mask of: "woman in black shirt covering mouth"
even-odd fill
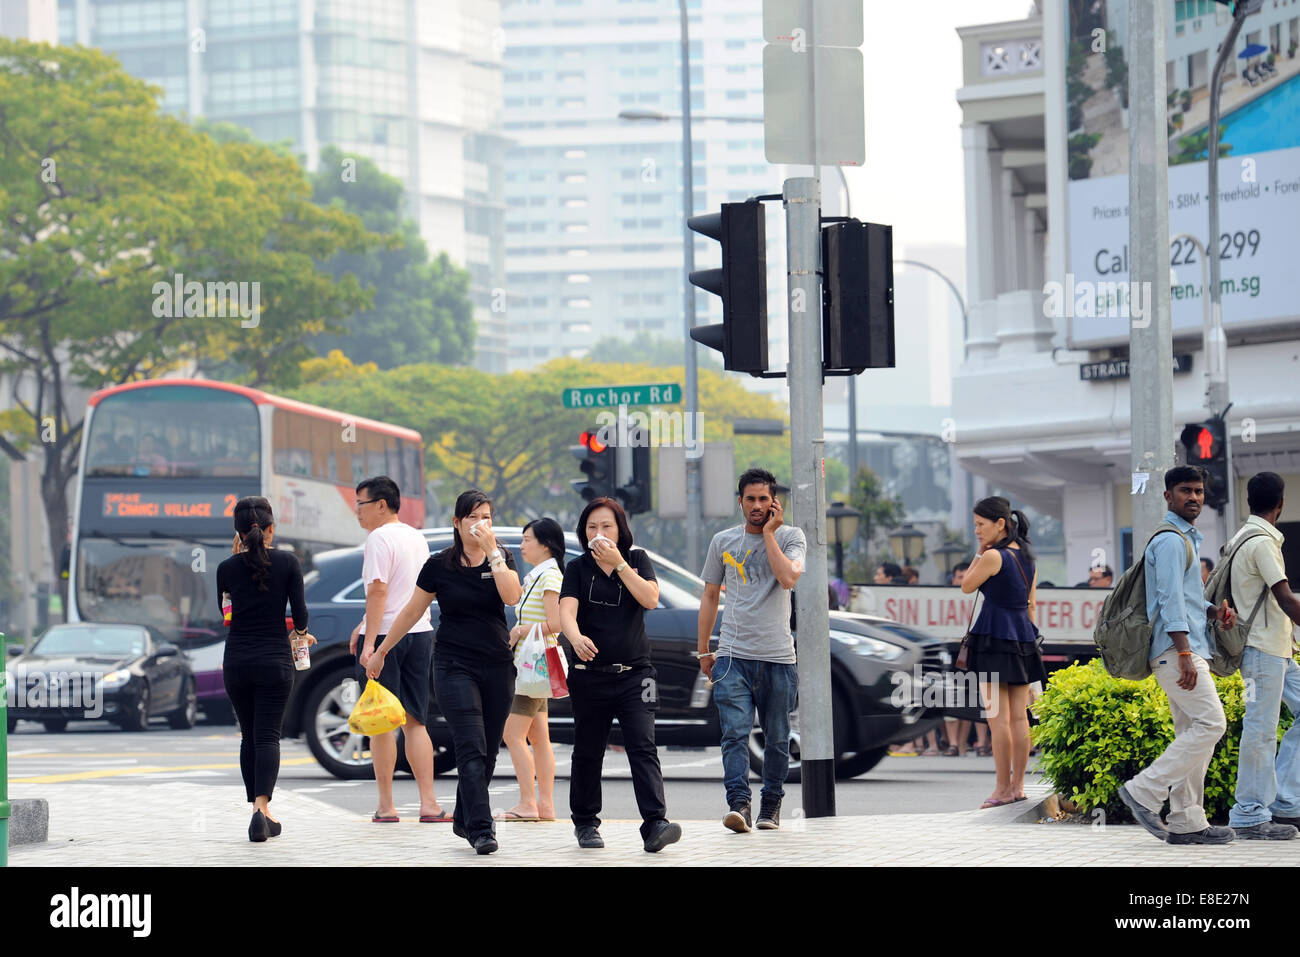
[[[513,697],[515,673],[504,606],[517,604],[523,591],[509,550],[498,546],[491,526],[491,502],[482,491],[471,489],[457,497],[453,517],[454,545],[431,556],[420,573],[411,599],[394,621],[385,642],[399,641],[437,597],[439,604],[439,623],[435,638],[433,673],[437,705],[451,728],[457,764],[457,797],[453,818],[453,833],[466,839],[480,855],[498,850],[488,791]],[[378,668],[368,676],[377,679]]]
[[[284,710],[293,684],[294,671],[284,612],[287,602],[292,610],[295,634],[317,643],[307,632],[308,617],[301,566],[293,552],[270,549],[274,536],[274,518],[269,500],[261,497],[242,497],[232,512],[235,532],[232,556],[224,560],[217,569],[217,593],[231,595],[231,620],[223,657],[224,686],[237,716],[241,732],[240,765],[248,801],[256,806],[248,831],[250,841],[261,842],[281,834],[281,825],[268,808],[281,761],[279,747]]]
[[[601,802],[601,769],[613,719],[618,719],[632,775],[634,791],[643,822],[641,830],[645,851],[653,853],[680,839],[681,827],[667,820],[662,775],[654,738],[654,714],[658,698],[644,623],[645,610],[657,607],[660,588],[645,550],[635,549],[623,507],[616,501],[602,496],[589,503],[580,516],[576,533],[584,549],[583,556],[566,564],[560,596],[560,623],[572,649],[569,687],[575,738],[571,761],[570,807],[580,848],[604,847],[599,831]]]

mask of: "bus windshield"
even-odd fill
[[[98,404],[91,421],[86,472],[88,477],[115,476],[235,477],[257,479],[260,473],[260,432],[256,405],[244,396],[215,389],[187,386],[164,386],[132,390],[107,396]]]
[[[130,623],[154,627],[173,641],[200,644],[225,637],[216,585],[216,567],[230,552],[230,541],[215,541],[208,543],[162,539],[139,540],[112,538],[84,537],[78,547],[75,601],[82,621]]]

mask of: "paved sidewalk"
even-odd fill
[[[601,828],[607,848],[585,851],[577,848],[569,822],[498,824],[499,853],[480,858],[444,824],[371,824],[366,817],[287,791],[273,802],[285,834],[260,845],[247,841],[248,814],[241,787],[218,787],[172,782],[131,787],[74,782],[54,788],[16,786],[14,797],[46,797],[50,805],[50,842],[9,849],[10,867],[123,866],[328,866],[332,865],[599,866],[905,865],[1158,866],[1206,865],[1291,867],[1300,855],[1300,842],[1242,842],[1224,847],[1205,848],[1163,845],[1135,826],[1095,827],[1065,824],[1012,823],[1032,811],[1046,787],[1026,802],[1004,808],[943,814],[870,816],[786,820],[779,831],[737,835],[723,829],[719,821],[682,821],[684,839],[654,856],[642,851],[637,821],[606,821]]]

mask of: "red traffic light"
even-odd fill
[[[600,440],[597,433],[593,432],[582,432],[579,440],[580,444],[588,448],[592,453],[599,454],[606,450],[607,445]]]
[[[1214,437],[1209,429],[1202,427],[1197,432],[1194,444],[1194,457],[1199,460],[1209,460],[1212,456],[1212,450],[1214,441]]]

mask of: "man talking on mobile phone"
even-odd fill
[[[738,479],[738,501],[745,523],[716,534],[710,543],[702,575],[706,584],[699,613],[697,633],[701,672],[711,679],[722,731],[721,744],[728,811],[722,824],[740,834],[751,830],[748,741],[756,711],[765,742],[762,798],[757,828],[777,829],[789,763],[790,713],[796,706],[798,680],[791,620],[791,593],[802,571],[807,546],[802,529],[783,524],[783,508],[776,496],[774,475],[764,469],[749,469]],[[717,617],[721,588],[725,581],[727,600],[717,653],[709,652],[709,642]]]

